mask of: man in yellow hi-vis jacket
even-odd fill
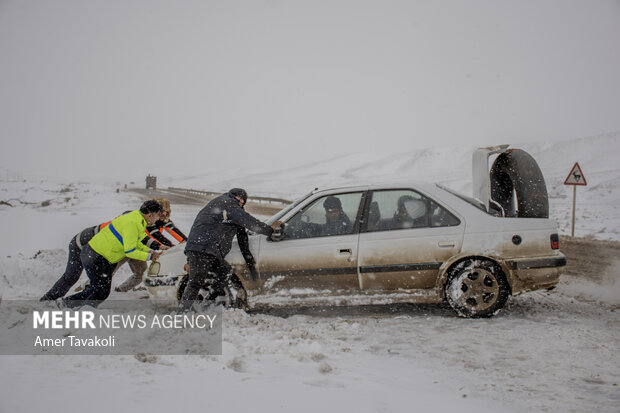
[[[156,261],[162,252],[151,250],[140,241],[146,236],[145,228],[149,225],[153,225],[160,217],[162,207],[157,201],[149,200],[143,203],[139,210],[132,211],[116,218],[107,226],[98,232],[82,249],[80,256],[83,266],[90,281],[89,285],[80,292],[62,300],[62,305],[68,307],[78,307],[84,305],[90,305],[95,307],[109,296],[112,276],[117,263],[126,257],[142,261]]]

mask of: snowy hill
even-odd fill
[[[160,180],[160,186],[174,186],[213,191],[225,191],[234,186],[244,187],[253,195],[275,196],[293,199],[315,188],[392,180],[409,179],[441,183],[467,195],[471,195],[471,156],[476,147],[466,145],[457,147],[438,147],[399,153],[388,156],[358,153],[330,158],[314,163],[286,169],[269,168],[248,170],[215,171],[193,176],[181,176]],[[620,151],[620,132],[610,134],[559,142],[518,144],[513,146],[526,150],[536,159],[544,174],[550,195],[551,216],[557,220],[563,233],[570,233],[572,198],[572,187],[562,185],[575,162],[579,162],[589,185],[578,188],[577,203],[577,224],[576,235],[597,237],[603,239],[620,239],[620,215],[615,207],[620,204],[620,166],[617,155]]]
[[[425,180],[444,183],[469,194],[471,187],[471,156],[476,147],[463,145],[456,147],[435,147],[394,154],[387,156],[364,153],[353,153],[348,155],[329,158],[313,163],[280,170],[274,162],[269,167],[220,171],[207,171],[204,175],[178,176],[160,180],[164,186],[184,186],[198,189],[223,191],[235,185],[242,185],[255,195],[277,194],[281,196],[296,197],[316,187],[354,184],[396,179]],[[539,163],[552,193],[559,195],[558,185],[562,185],[574,162],[579,162],[589,182],[588,191],[609,190],[620,174],[617,154],[620,149],[620,132],[612,134],[552,143],[531,143],[512,145],[529,152]],[[510,142],[496,142],[500,144]]]

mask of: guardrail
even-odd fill
[[[223,194],[218,192],[203,191],[186,188],[167,187],[168,192],[169,191],[190,194],[200,196],[207,198],[212,198]],[[271,204],[278,203],[276,204],[288,205],[292,203],[292,201],[281,198],[270,197],[252,196],[248,196],[248,202],[253,202],[261,204],[268,203],[266,204]]]

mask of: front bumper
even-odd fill
[[[147,275],[144,279],[143,282],[146,287],[153,287],[172,286],[176,286],[178,281],[181,276],[180,275],[158,276],[151,276]]]

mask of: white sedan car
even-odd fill
[[[230,282],[238,291],[236,303],[251,307],[254,301],[270,303],[321,302],[325,304],[377,303],[393,302],[440,303],[446,300],[456,313],[465,317],[489,317],[502,308],[509,296],[539,289],[550,289],[558,283],[561,268],[567,263],[560,250],[556,223],[548,218],[547,192],[542,175],[533,158],[523,151],[497,147],[483,149],[474,154],[474,198],[464,196],[437,184],[404,182],[315,190],[295,202],[268,220],[269,224],[277,220],[284,222],[282,229],[271,237],[250,233],[250,248],[256,260],[258,276],[253,279],[236,244],[227,259],[235,271]],[[183,246],[168,251],[150,269],[144,281],[152,295],[157,296],[164,292],[180,298],[187,278]],[[499,153],[489,173],[488,157]]]

